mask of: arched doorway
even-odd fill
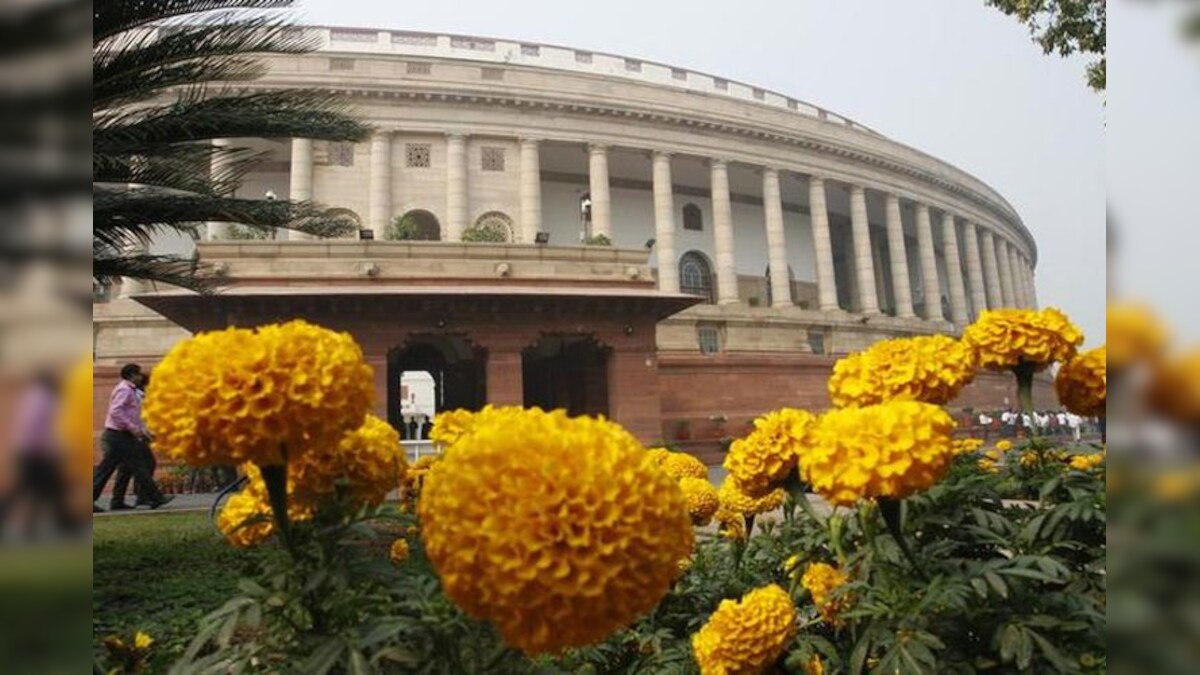
[[[459,409],[480,410],[486,402],[486,353],[463,335],[413,335],[404,344],[389,351],[388,360],[388,421],[406,439],[427,438],[425,425],[432,422],[432,415],[442,411]],[[422,393],[422,382],[430,382],[432,386],[432,402],[427,401]]]
[[[608,362],[610,349],[589,334],[544,334],[538,341],[522,352],[524,406],[539,407],[546,410],[563,409],[571,415],[609,415],[608,384]]]
[[[333,238],[344,239],[359,239],[362,223],[361,218],[351,209],[337,207],[328,209],[323,214],[325,219],[330,222],[335,224],[340,233]]]

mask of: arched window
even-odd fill
[[[689,251],[682,256],[679,263],[681,291],[685,293],[700,296],[708,303],[714,303],[711,265],[701,252]]]
[[[481,241],[506,242],[514,241],[514,228],[512,219],[504,213],[497,211],[492,211],[483,214],[477,219],[472,229],[476,230],[483,234]]]
[[[703,215],[700,207],[693,203],[688,203],[684,205],[682,212],[683,214],[683,228],[686,230],[699,231],[703,231]]]
[[[389,224],[385,232],[385,238],[389,240],[414,241],[439,241],[441,237],[440,225],[438,219],[429,211],[418,209],[409,211]]]
[[[336,225],[341,232],[333,238],[350,239],[359,239],[359,231],[362,227],[362,222],[360,217],[352,210],[345,208],[330,208],[323,213],[324,217],[332,225]]]

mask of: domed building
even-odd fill
[[[967,172],[833,112],[781,93],[671,65],[560,46],[445,34],[313,27],[323,46],[309,55],[266,57],[269,73],[253,87],[316,87],[339,92],[376,131],[362,144],[234,138],[224,142],[261,151],[268,158],[242,182],[237,195],[314,200],[359,229],[346,239],[253,240],[241,229],[213,222],[201,241],[163,241],[154,246],[194,252],[226,282],[213,296],[127,284],[103,292],[94,309],[99,370],[131,360],[151,364],[187,332],[300,317],[354,333],[376,369],[379,411],[410,434],[415,421],[404,416],[403,373],[429,372],[439,409],[500,404],[536,405],[611,416],[647,442],[678,442],[704,449],[719,437],[738,434],[750,418],[781,406],[826,407],[825,381],[837,356],[894,336],[957,332],[985,308],[1035,305],[1036,243],[1019,216],[1000,194]],[[995,408],[1015,399],[1009,378],[984,376],[962,398],[959,405]]]

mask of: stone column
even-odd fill
[[[715,159],[711,163],[711,187],[714,229],[715,261],[717,278],[718,304],[733,304],[739,302],[739,297],[736,271],[732,214],[727,164],[725,160]]]
[[[520,140],[520,200],[521,236],[524,243],[533,245],[537,234],[542,228],[542,204],[540,180],[540,159],[539,140],[525,138]]]
[[[779,171],[773,168],[764,168],[763,173],[763,192],[766,234],[770,272],[769,282],[771,287],[772,307],[788,307],[793,306],[787,254]]]
[[[880,315],[880,311],[878,299],[870,233],[870,228],[865,189],[856,185],[851,187],[850,197],[853,238],[855,253],[855,263],[860,309],[862,313],[870,315]]]
[[[1022,257],[1016,248],[1010,245],[1009,248],[1009,255],[1012,278],[1018,306],[1026,309],[1030,306],[1026,282],[1023,271]]]
[[[312,139],[294,138],[291,142],[291,155],[289,179],[289,193],[288,197],[290,201],[310,201],[313,197],[313,143]],[[314,236],[301,232],[293,230],[287,233],[288,240],[311,240]]]
[[[840,311],[833,256],[833,251],[828,214],[825,182],[823,178],[812,175],[809,180],[809,204],[814,243],[815,262],[818,287],[818,297],[819,309],[823,311]]]
[[[1004,306],[1002,289],[999,272],[999,266],[994,234],[989,230],[983,229],[981,236],[981,241],[983,248],[983,266],[985,281],[985,286],[988,304],[991,309],[998,309]]]
[[[608,147],[603,145],[594,144],[589,146],[589,173],[590,195],[592,201],[591,212],[591,236],[603,235],[612,239],[610,182],[608,164]]]
[[[676,223],[673,196],[673,183],[671,163],[671,155],[665,152],[655,151],[652,158],[653,192],[655,223],[656,251],[658,264],[658,284],[661,291],[671,293],[680,293],[678,258],[675,241]]]
[[[1039,303],[1037,294],[1035,268],[1033,262],[1027,262],[1025,270],[1029,292],[1029,305],[1031,309],[1039,309]]]
[[[444,237],[445,241],[461,242],[463,232],[467,226],[468,212],[467,191],[466,136],[459,134],[448,134],[447,139],[447,174],[446,197],[446,224]]]
[[[928,205],[917,203],[915,209],[915,219],[919,257],[921,267],[923,295],[925,299],[924,318],[933,321],[940,321],[945,320],[942,309],[940,285],[938,275],[932,224]]]
[[[957,233],[957,228],[954,216],[949,213],[943,213],[941,222],[944,254],[947,270],[948,290],[950,299],[951,317],[952,322],[961,327],[967,325],[970,321],[970,314],[968,307]]]
[[[968,278],[970,283],[970,296],[975,318],[988,309],[987,294],[984,278],[978,229],[973,222],[964,222],[964,244],[966,249]]]
[[[1014,281],[1011,273],[1012,269],[1008,243],[1000,237],[995,237],[995,244],[997,251],[997,260],[1002,292],[1002,297],[1006,307],[1019,307],[1015,290]]]
[[[210,165],[210,178],[220,181],[228,163],[228,159],[220,154],[221,150],[226,149],[231,146],[231,139],[213,139],[211,144],[217,151],[211,156]],[[228,223],[220,222],[207,222],[205,228],[205,239],[209,241],[223,239],[228,236]],[[122,294],[127,294],[123,289]]]
[[[897,318],[915,318],[913,303],[906,245],[899,197],[889,193],[886,197],[886,221],[891,271]]]
[[[391,154],[392,134],[388,131],[378,131],[371,137],[370,171],[368,193],[368,215],[367,228],[373,231],[377,237],[382,238],[392,215],[392,177]]]

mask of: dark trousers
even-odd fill
[[[128,488],[133,477],[133,473],[127,464],[120,464],[117,470],[112,493],[112,504],[119,504],[124,503]],[[157,466],[157,461],[148,443],[139,441],[136,456],[136,462],[140,462],[146,474],[153,480],[154,473]],[[143,493],[139,485],[135,485],[134,491],[138,504],[152,504],[154,500],[150,495]]]
[[[12,491],[0,504],[0,519],[7,521],[11,510],[21,504],[26,506],[25,525],[28,535],[32,536],[44,515],[48,512],[57,531],[61,533],[72,531],[78,525],[70,511],[67,498],[68,494],[61,461],[54,457],[28,453],[18,457],[18,480]]]
[[[126,467],[132,475],[135,487],[138,493],[148,499],[148,503],[153,504],[164,499],[148,472],[148,468],[140,459],[141,443],[131,433],[106,429],[101,436],[101,446],[103,454],[100,464],[94,469],[93,486],[93,501],[98,500],[105,486],[114,473],[122,466]]]

